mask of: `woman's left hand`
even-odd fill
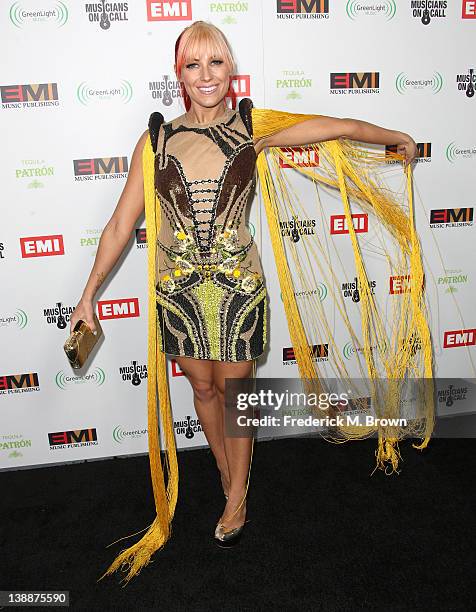
[[[404,134],[404,138],[397,146],[397,153],[404,156],[404,168],[408,165],[412,163],[419,155],[418,149],[416,144],[414,140],[408,134]]]

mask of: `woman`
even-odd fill
[[[226,96],[232,96],[231,77],[236,71],[230,47],[223,33],[212,25],[198,21],[184,30],[177,41],[175,52],[175,71],[183,89],[187,112],[165,124],[160,117],[139,139],[133,153],[128,179],[115,210],[102,234],[95,262],[81,299],[71,318],[71,329],[80,318],[93,328],[93,298],[119,258],[144,208],[144,195],[142,157],[145,146],[152,146],[155,156],[155,186],[162,214],[157,241],[156,298],[161,348],[167,354],[173,355],[192,386],[195,409],[217,464],[226,501],[215,531],[215,539],[220,546],[237,542],[245,524],[247,483],[252,450],[252,438],[225,437],[224,432],[224,398],[226,378],[250,378],[255,361],[266,346],[266,292],[257,248],[245,225],[246,205],[253,188],[256,157],[267,147],[293,146],[344,138],[370,143],[398,144],[397,151],[409,165],[417,155],[417,145],[409,135],[357,120],[318,116],[262,137],[253,137],[251,100],[241,101],[239,111],[226,107]],[[138,561],[135,553],[134,565],[128,579],[149,560]],[[148,230],[149,249],[152,240]]]

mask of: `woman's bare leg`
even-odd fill
[[[252,437],[226,437],[223,430],[224,445],[230,477],[230,484],[229,497],[222,516],[221,521],[227,531],[243,524],[246,514],[246,501],[239,507],[243,500],[245,494],[250,464],[252,445]],[[214,361],[213,366],[213,379],[219,398],[220,405],[223,415],[225,412],[225,378],[252,378],[253,361],[229,362]]]
[[[194,406],[204,432],[221,474],[222,484],[225,494],[228,494],[230,487],[230,478],[224,443],[223,430],[223,410],[214,384],[213,369],[214,361],[177,356],[175,358],[180,367],[191,383],[194,396]]]

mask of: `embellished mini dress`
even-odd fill
[[[227,109],[214,121],[204,124],[193,123],[185,113],[169,122],[160,121],[155,138],[155,189],[160,207],[160,225],[157,236],[156,285],[157,315],[162,351],[171,355],[232,362],[254,359],[263,353],[267,338],[267,293],[257,246],[246,224],[246,213],[254,194],[255,182],[256,154],[253,143],[251,116],[252,100],[243,99],[237,110]]]

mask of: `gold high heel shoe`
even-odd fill
[[[215,528],[214,538],[217,545],[223,548],[228,548],[237,544],[240,540],[246,523],[246,518],[242,525],[228,530],[227,531],[225,526],[220,519]],[[245,495],[232,516],[238,512],[246,500],[246,492]]]
[[[218,546],[224,548],[229,548],[236,545],[240,540],[243,533],[244,527],[247,521],[240,526],[232,529],[226,532],[224,525],[219,522],[216,527],[215,532],[215,540]]]

